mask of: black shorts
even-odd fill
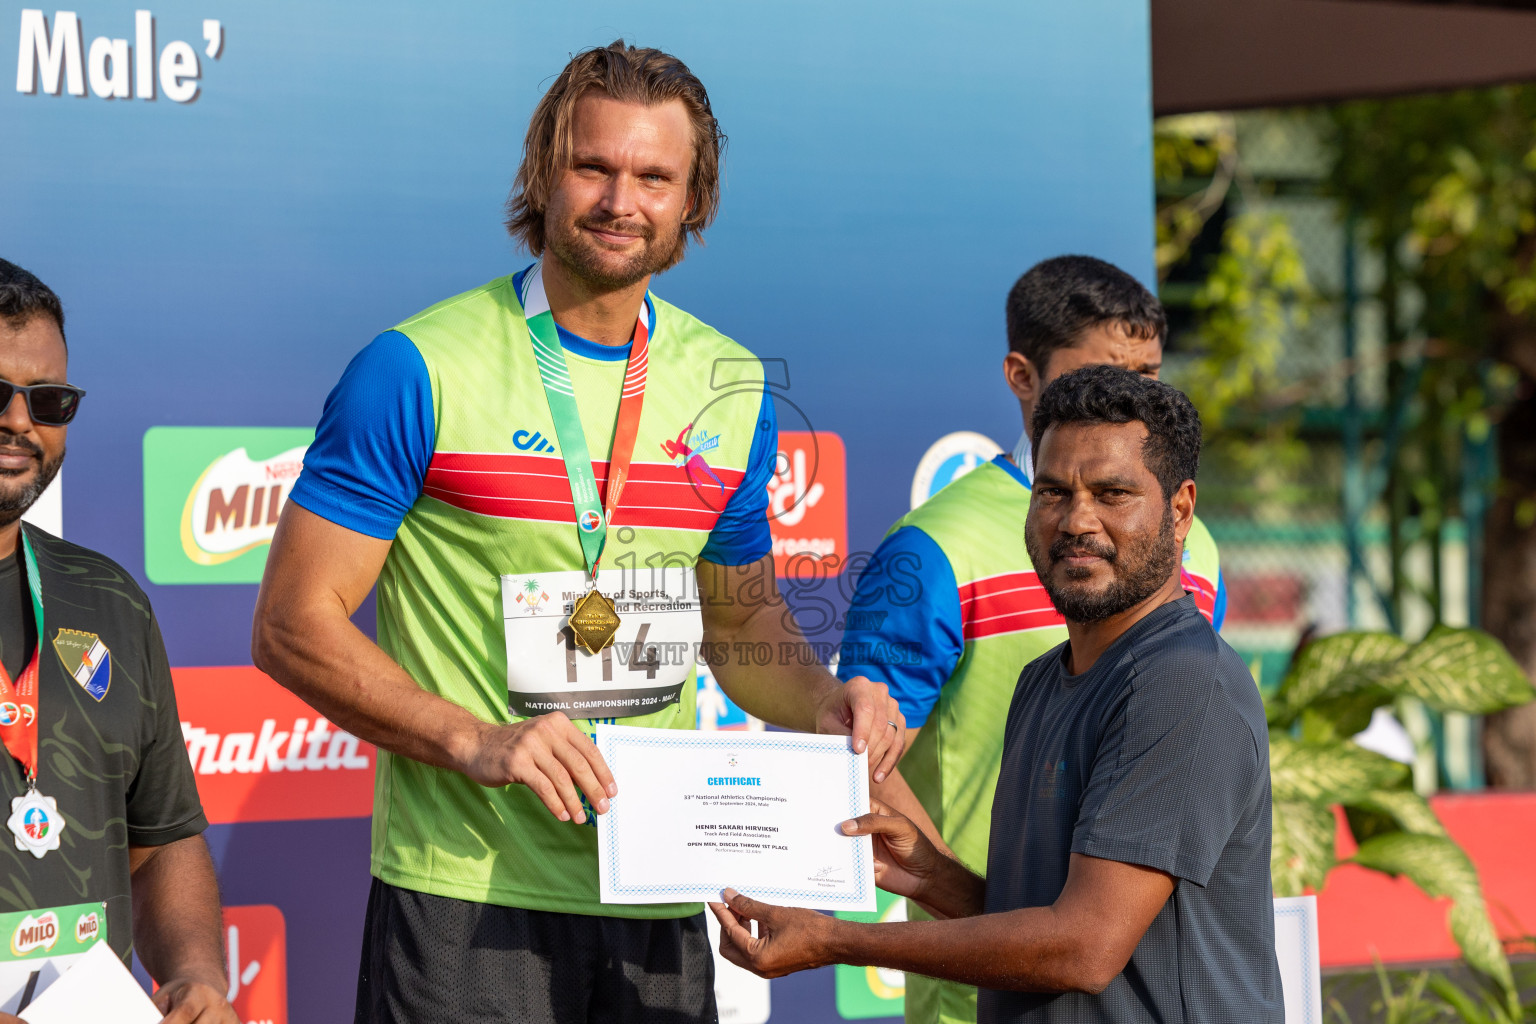
[[[681,919],[640,920],[518,909],[436,896],[396,887],[374,878],[368,902],[354,1022],[360,1024],[597,1024],[604,1021],[644,1024],[716,1024],[712,952],[703,914]]]

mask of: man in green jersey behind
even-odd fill
[[[1016,448],[956,480],[893,525],[857,583],[840,652],[839,675],[849,679],[866,675],[887,680],[908,722],[908,750],[899,772],[873,792],[947,844],[959,861],[980,874],[985,872],[992,804],[1002,757],[1004,723],[1021,668],[1066,639],[1066,625],[1037,578],[1023,540],[1032,469],[1028,427],[1040,394],[1055,378],[1083,366],[1108,363],[1156,379],[1160,369],[1167,321],[1158,300],[1131,276],[1104,261],[1084,256],[1063,256],[1041,262],[1023,275],[1009,293],[1006,312],[1009,350],[1003,362],[1004,376],[1019,403],[1025,428]],[[905,994],[907,1021],[967,1024],[976,1020],[976,988],[909,974]],[[1214,541],[1197,517],[1184,543],[1182,581],[1203,614],[1220,629],[1225,603]],[[927,916],[909,901],[908,912],[914,919]]]
[[[575,56],[533,112],[507,227],[540,261],[434,306],[379,336],[355,358],[332,393],[273,542],[255,618],[253,660],[341,727],[380,746],[373,825],[371,891],[358,987],[357,1022],[714,1021],[713,964],[700,904],[613,905],[599,902],[595,814],[621,792],[588,734],[598,720],[662,729],[694,727],[695,653],[703,644],[720,685],[749,714],[796,730],[847,733],[881,782],[904,749],[902,716],[883,684],[855,678],[841,685],[811,657],[775,586],[765,489],[778,455],[774,414],[759,360],[726,337],[648,292],[650,278],[681,260],[689,235],[698,238],[718,209],[721,134],[700,81],[674,56],[617,43]],[[378,645],[349,619],[377,583]],[[779,668],[743,657],[762,650],[790,653]]]

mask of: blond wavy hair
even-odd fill
[[[545,212],[555,184],[572,159],[572,127],[577,101],[590,90],[599,90],[615,100],[654,106],[676,99],[683,101],[693,128],[695,151],[687,185],[688,207],[682,225],[684,230],[668,266],[681,260],[690,236],[702,244],[704,231],[717,215],[720,201],[721,168],[726,138],[713,114],[705,88],[687,66],[673,56],[656,49],[631,47],[622,38],[605,47],[582,51],[569,62],[540,101],[531,118],[525,140],[523,157],[506,208],[508,233],[537,257],[545,248]]]

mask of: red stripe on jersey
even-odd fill
[[[423,493],[471,513],[493,517],[550,522],[572,522],[575,516],[565,465],[559,457],[496,453],[436,452],[428,466]],[[744,477],[742,470],[712,469],[708,471],[666,463],[634,462],[619,509],[614,514],[613,524],[709,532]],[[600,493],[606,486],[608,463],[604,461],[592,464]]]
[[[1065,626],[1065,620],[1056,610],[1034,572],[1014,572],[980,579],[959,587],[964,639],[968,641],[993,636],[1055,626]],[[1213,620],[1216,596],[1216,586],[1203,577],[1181,569],[1181,582],[1185,590],[1194,594],[1196,607],[1209,622]]]
[[[1054,608],[1034,572],[1017,572],[1001,574],[973,581],[959,587],[964,639],[969,640],[1041,628],[1064,625],[1065,621]]]
[[[1184,589],[1194,594],[1196,607],[1208,621],[1213,622],[1217,591],[1216,585],[1205,578],[1181,568],[1181,583]]]

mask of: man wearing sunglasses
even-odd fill
[[[153,999],[170,1024],[239,1024],[225,996],[219,898],[214,870],[202,833],[206,825],[183,741],[166,653],[147,599],[125,570],[101,555],[52,536],[20,520],[57,475],[65,456],[67,430],[86,392],[68,383],[63,309],[55,293],[28,271],[0,258],[0,744],[0,815],[9,815],[0,848],[0,951],[8,943],[11,957],[0,956],[0,1024],[9,1024],[39,991],[45,960],[67,969],[66,958],[104,940],[125,962],[133,949],[160,986]]]

